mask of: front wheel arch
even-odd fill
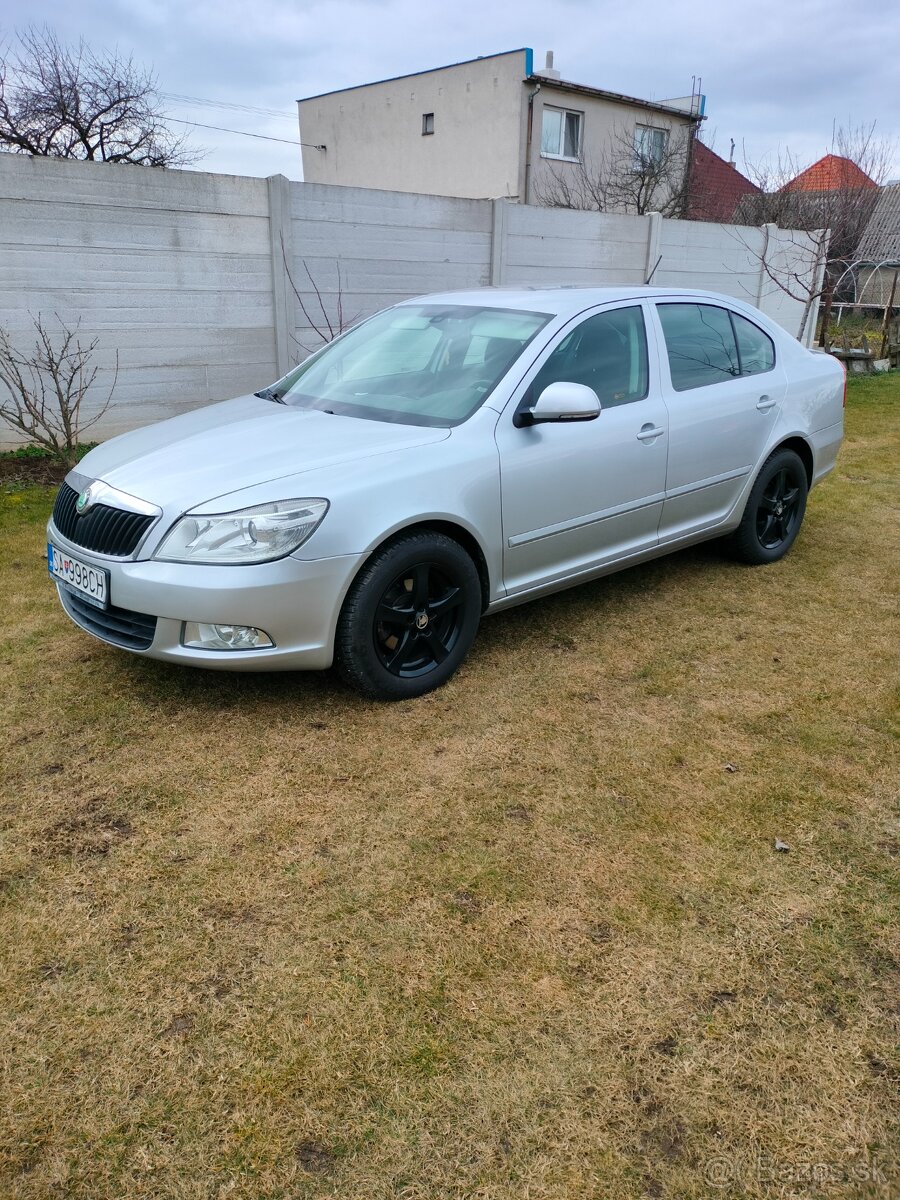
[[[356,581],[356,577],[364,571],[371,559],[395,541],[413,534],[433,532],[442,534],[459,544],[472,560],[478,573],[482,598],[482,614],[487,608],[491,599],[491,584],[490,573],[484,551],[475,536],[464,527],[453,521],[433,518],[429,518],[402,527],[394,531],[372,547],[366,558],[360,565],[350,586]]]
[[[428,526],[405,529],[390,537],[368,557],[349,588],[338,617],[335,639],[335,663],[344,680],[363,694],[378,700],[414,699],[445,683],[462,663],[476,635],[482,610],[482,590],[475,562],[459,541]]]

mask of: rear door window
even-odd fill
[[[728,311],[711,305],[677,303],[657,305],[666,344],[673,390],[682,391],[707,386],[737,377],[741,372],[737,342]]]

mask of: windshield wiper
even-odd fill
[[[280,395],[275,389],[268,387],[254,393],[256,397],[272,401],[278,403],[285,403]]]

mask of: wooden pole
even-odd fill
[[[885,309],[879,358],[883,359],[886,353],[888,342],[890,321],[892,320],[894,303],[895,299],[900,271],[896,270],[894,272],[889,302]]]
[[[824,305],[822,311],[821,322],[822,320],[819,342],[819,346],[827,349],[829,345],[828,330],[830,322],[834,289],[834,284],[833,280],[829,280],[824,295]]]

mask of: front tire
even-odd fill
[[[789,551],[799,532],[805,512],[808,490],[806,470],[802,461],[793,450],[783,449],[774,452],[765,462],[750,493],[741,523],[732,536],[731,547],[736,557],[751,565],[763,565],[777,561]]]
[[[459,544],[441,533],[425,531],[400,536],[376,552],[353,583],[340,615],[336,637],[336,660],[339,672],[347,683],[371,698],[393,700],[416,698],[444,684],[460,665],[472,644],[480,621],[482,596],[479,575],[471,558]]]

